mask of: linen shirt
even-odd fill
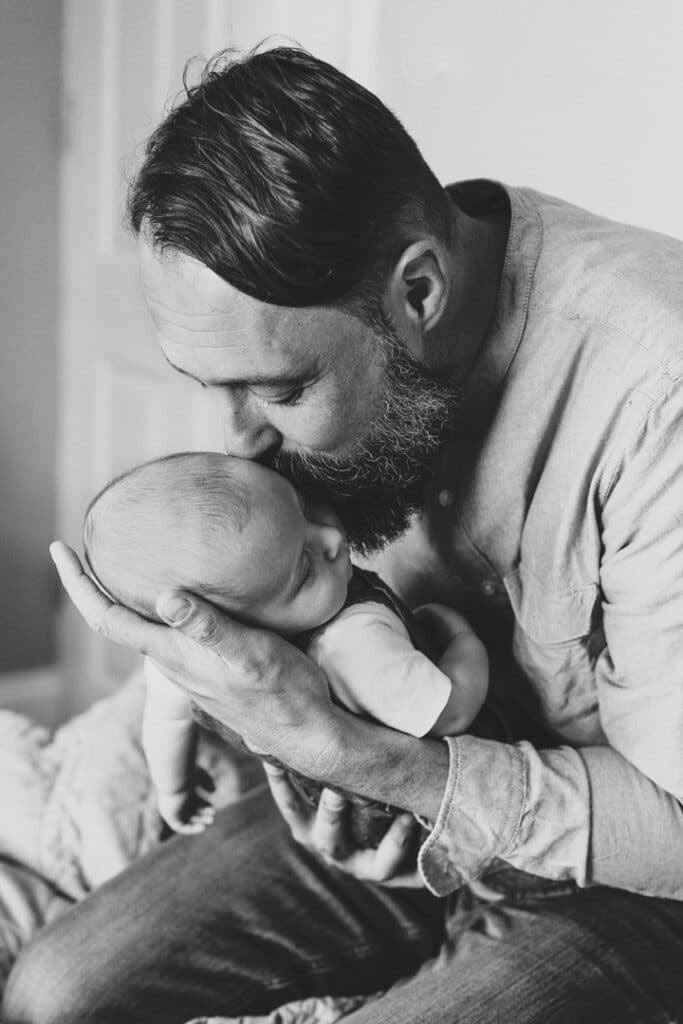
[[[462,736],[449,740],[452,764],[439,815],[419,857],[423,880],[439,896],[481,873],[496,859],[545,877],[611,884],[651,894],[683,896],[683,610],[683,244],[671,238],[613,222],[546,195],[481,181],[450,186],[450,198],[473,217],[509,210],[509,236],[493,322],[464,385],[464,411],[421,520],[377,561],[377,569],[411,603],[434,599],[449,602],[469,618],[493,654],[492,700],[507,722],[509,743]]]

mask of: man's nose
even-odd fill
[[[226,387],[215,389],[223,430],[225,452],[230,455],[251,459],[258,459],[267,452],[280,447],[282,436],[257,409],[250,408],[246,402]]]

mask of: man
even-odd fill
[[[354,1024],[388,1021],[642,1022],[670,1020],[683,1013],[683,873],[679,853],[683,831],[683,625],[682,416],[683,247],[676,241],[606,221],[539,194],[476,181],[442,190],[400,125],[378,100],[330,67],[299,51],[275,50],[212,69],[155,133],[131,195],[131,222],[140,235],[143,283],[165,358],[221,404],[228,452],[267,460],[296,479],[325,487],[336,500],[356,544],[412,602],[437,601],[457,607],[474,622],[494,658],[491,702],[506,723],[507,737],[419,741],[350,716],[332,704],[315,667],[283,640],[230,621],[195,595],[161,594],[158,612],[174,629],[145,622],[99,595],[67,548],[54,552],[65,584],[93,628],[154,658],[212,716],[301,773],[406,809],[376,853],[352,850],[343,833],[343,804],[328,792],[315,816],[300,805],[278,772],[269,781],[287,826],[261,791],[221,815],[204,837],[171,841],[41,933],[20,958],[6,992],[3,1021],[179,1021],[203,1013],[265,1013],[282,1002],[310,995],[368,993],[411,979],[354,1013]],[[414,816],[430,825],[416,876],[404,874]],[[448,642],[448,613],[440,612],[443,641]]]

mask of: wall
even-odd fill
[[[57,251],[58,212],[59,58],[61,3],[57,0],[0,0],[0,527],[0,671],[24,668],[49,662],[53,656],[52,613],[54,586],[46,547],[53,536],[55,514]]]
[[[376,74],[376,91],[411,131],[442,181],[471,177],[492,177],[514,184],[532,186],[610,216],[683,237],[683,203],[680,190],[683,171],[683,76],[681,69],[683,6],[678,0],[513,0],[509,4],[496,0],[422,0],[418,5],[404,0],[383,0],[379,58]]]

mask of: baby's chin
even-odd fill
[[[308,616],[302,614],[301,621],[289,632],[296,633],[302,633],[322,626],[331,620],[343,609],[347,594],[347,587],[335,588],[335,592],[323,603],[317,603]]]

